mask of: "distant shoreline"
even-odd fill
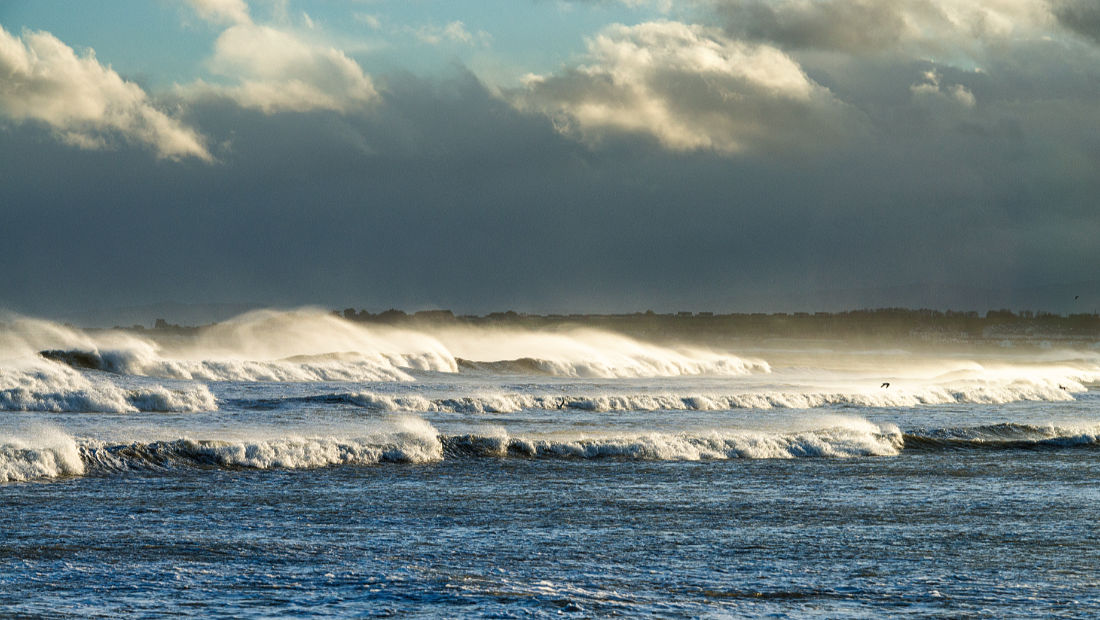
[[[1076,314],[1062,315],[1045,312],[991,310],[981,314],[976,311],[947,311],[895,308],[867,309],[840,312],[794,313],[734,313],[684,312],[661,314],[652,311],[615,314],[532,314],[510,311],[476,315],[456,315],[448,310],[429,310],[410,313],[394,309],[378,313],[350,308],[331,311],[334,316],[354,323],[412,328],[472,327],[547,330],[596,328],[646,340],[721,343],[790,338],[798,340],[887,340],[934,344],[979,344],[1005,346],[1035,344],[1096,346],[1100,339],[1100,314]],[[118,326],[114,329],[182,335],[200,330],[203,326],[180,326],[158,318],[150,328],[143,325]]]

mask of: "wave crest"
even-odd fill
[[[979,383],[908,390],[835,392],[751,391],[729,394],[624,393],[588,394],[538,394],[510,392],[431,398],[415,394],[386,394],[368,391],[331,393],[278,399],[236,400],[232,404],[245,408],[264,409],[305,404],[344,405],[382,412],[483,414],[528,411],[574,410],[598,412],[661,411],[717,411],[739,409],[811,409],[827,407],[860,407],[895,408],[951,404],[999,404],[1022,401],[1068,402],[1074,400],[1074,394],[1086,390],[1079,383],[1064,381],[1017,381],[999,385]]]
[[[907,449],[919,451],[981,450],[1012,450],[1053,449],[1100,446],[1100,426],[1091,425],[1079,426],[1038,425],[1014,423],[1003,423],[971,427],[935,429],[927,431],[908,433],[904,436]]]
[[[18,482],[31,480],[84,475],[85,467],[78,446],[71,436],[53,429],[41,429],[30,438],[10,437],[0,443],[0,482]]]
[[[17,411],[132,413],[141,412],[193,412],[218,410],[217,401],[207,386],[199,384],[173,389],[158,385],[125,388],[104,380],[94,380],[75,370],[54,364],[46,366],[12,369],[0,369],[0,410]]]
[[[863,456],[896,456],[903,447],[902,435],[896,427],[879,427],[869,424],[861,428],[842,427],[795,433],[766,433],[749,431],[694,433],[648,433],[637,435],[601,436],[566,438],[534,438],[498,436],[464,435],[443,438],[444,452],[453,455],[496,456],[515,456],[533,458],[564,458],[583,459],[620,458],[636,460],[683,461],[740,459],[783,459],[807,457],[845,458]]]

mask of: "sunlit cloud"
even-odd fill
[[[720,30],[672,21],[658,21],[631,26],[611,25],[589,41],[583,62],[550,76],[528,75],[526,89],[515,98],[518,106],[550,115],[562,131],[596,142],[611,133],[639,133],[654,136],[663,146],[675,150],[708,149],[729,154],[764,145],[792,144],[808,132],[819,133],[842,112],[839,105],[828,91],[809,78],[796,61],[775,46],[743,42],[725,36]]]
[[[911,86],[910,90],[916,98],[927,98],[944,101],[952,101],[966,108],[973,108],[976,104],[976,99],[972,92],[961,84],[947,85],[941,84],[941,77],[935,70],[924,72],[922,81]]]
[[[435,46],[450,44],[475,47],[486,47],[492,42],[492,36],[484,30],[470,31],[463,21],[455,20],[442,25],[434,24],[427,24],[416,26],[408,25],[390,28],[390,34],[405,37],[411,37],[420,43]],[[375,30],[380,30],[384,27],[377,16],[360,14],[355,18]]]
[[[378,95],[371,79],[356,62],[339,49],[303,36],[291,30],[257,23],[249,17],[246,6],[238,0],[190,0],[201,17],[223,21],[232,17],[232,24],[221,33],[215,43],[214,51],[207,64],[212,73],[229,81],[224,84],[201,81],[180,87],[181,93],[191,97],[227,97],[243,107],[258,109],[268,114],[285,111],[302,112],[314,110],[329,110],[345,112],[360,108],[376,99]],[[316,29],[316,24],[309,19],[309,29]]]
[[[148,145],[161,157],[171,159],[196,158],[207,161],[212,159],[199,133],[156,108],[141,87],[120,77],[114,70],[99,63],[93,51],[89,50],[82,55],[48,32],[25,32],[20,39],[0,28],[0,116],[16,122],[28,121],[46,124],[63,141],[84,149],[109,148],[117,140]]]

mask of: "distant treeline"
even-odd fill
[[[520,313],[512,311],[491,313],[483,316],[455,315],[451,310],[431,310],[409,313],[395,309],[377,313],[349,308],[333,313],[349,321],[390,325],[445,324],[545,329],[573,326],[597,327],[635,336],[702,339],[757,337],[830,338],[913,338],[932,341],[1015,340],[1030,340],[1038,338],[1085,340],[1100,338],[1100,314],[1059,314],[1032,311],[990,310],[983,315],[975,311],[892,308],[866,309],[832,313],[746,313],[718,314],[707,312],[685,312],[659,314],[652,311],[624,314],[557,314],[543,315]]]

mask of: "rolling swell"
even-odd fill
[[[1050,425],[1034,425],[1014,423],[1003,423],[971,427],[935,429],[905,433],[903,439],[906,452],[932,452],[977,450],[988,451],[1045,450],[1072,448],[1100,448],[1100,427],[1061,427]]]
[[[382,412],[431,413],[465,413],[470,414],[568,410],[598,412],[661,411],[716,411],[740,409],[810,409],[826,407],[868,407],[893,408],[953,404],[997,404],[1021,401],[1073,401],[1073,393],[1052,382],[1016,382],[1001,384],[974,384],[951,386],[936,386],[913,390],[833,392],[755,391],[727,394],[623,393],[583,394],[535,394],[520,392],[487,393],[437,398],[431,398],[415,394],[385,394],[374,392],[340,392],[283,398],[251,399],[234,399],[227,402],[240,408],[266,410],[305,405],[338,405]]]
[[[281,438],[265,440],[242,440],[236,441],[183,439],[119,445],[85,446],[81,448],[81,459],[94,471],[119,471],[183,466],[226,469],[305,469],[343,465],[368,465],[380,463],[424,463],[441,459],[439,445],[435,438],[410,437],[379,441],[368,438]]]
[[[313,355],[296,355],[273,360],[235,359],[164,359],[148,351],[122,350],[49,349],[38,352],[41,358],[62,364],[77,370],[91,370],[122,374],[186,380],[290,382],[299,381],[411,381],[410,371],[457,372],[472,374],[568,377],[573,378],[609,378],[742,375],[771,370],[766,363],[725,356],[699,360],[685,357],[636,355],[612,361],[524,358],[495,361],[476,361],[434,353],[404,354],[374,353],[370,354],[336,353]]]
[[[752,432],[666,433],[657,432],[632,435],[573,437],[522,437],[467,435],[441,437],[444,454],[450,456],[471,456],[586,459],[616,458],[633,460],[682,461],[746,459],[783,459],[807,457],[847,458],[865,456],[890,456],[898,454],[902,446],[900,433],[895,429],[864,429],[837,428],[818,431],[785,434]]]
[[[579,360],[524,357],[515,359],[491,361],[477,361],[461,358],[455,359],[459,372],[478,374],[550,376],[576,378],[622,378],[700,376],[736,376],[757,373],[768,373],[771,369],[767,363],[759,360],[749,360],[736,357],[711,355],[701,358],[670,354],[661,355],[642,353],[637,353],[615,360]]]
[[[389,463],[425,463],[464,458],[605,459],[688,461],[709,459],[889,456],[899,453],[901,433],[866,423],[845,427],[797,433],[707,432],[694,434],[650,432],[630,435],[598,436],[580,434],[545,436],[509,436],[502,434],[439,434],[424,420],[410,418],[399,421],[393,429],[362,437],[285,437],[246,439],[201,439],[183,438],[143,442],[117,443],[77,439],[55,430],[29,439],[0,440],[0,482],[20,481],[97,474],[182,468],[247,469],[299,469]]]
[[[78,440],[56,430],[31,438],[0,439],[0,483],[86,475],[106,475],[129,471],[151,471],[184,468],[207,469],[309,469],[343,466],[366,466],[390,463],[421,464],[447,460],[520,458],[582,461],[607,459],[653,461],[889,457],[928,452],[1093,449],[1100,447],[1100,429],[1005,424],[903,433],[892,425],[880,426],[856,418],[837,427],[794,433],[748,431],[646,432],[631,434],[562,434],[515,436],[505,434],[438,434],[427,422],[410,417],[392,430],[362,437],[281,437],[262,439],[177,439],[114,444],[91,440]]]
[[[225,359],[205,360],[164,359],[147,351],[127,350],[44,350],[39,352],[40,357],[79,370],[94,370],[118,374],[182,380],[283,382],[346,381],[404,381],[411,380],[408,370],[453,371],[450,361],[429,354],[398,356],[377,355],[373,356],[361,356],[342,354],[303,356],[274,360]]]
[[[146,385],[130,387],[119,386],[103,377],[94,377],[57,364],[44,365],[12,369],[0,369],[0,410],[9,411],[136,413],[141,412],[193,412],[218,410],[217,401],[207,386],[199,384],[170,388],[159,385]]]
[[[542,361],[534,358],[527,357],[513,360],[491,361],[474,361],[456,357],[457,366],[461,372],[490,374],[553,375],[553,371]]]

